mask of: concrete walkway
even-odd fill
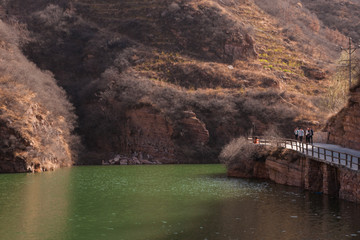
[[[354,156],[360,157],[360,151],[358,150],[351,149],[342,147],[338,145],[329,144],[319,143],[315,143],[312,145],[324,148],[335,151],[345,153],[350,154]]]
[[[351,169],[355,170],[359,170],[360,156],[360,151],[355,150],[342,147],[337,145],[320,143],[308,144],[297,142],[289,140],[290,141],[286,141],[285,147],[296,151],[320,161],[328,162],[331,164],[344,166]]]

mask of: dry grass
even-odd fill
[[[310,101],[314,95],[323,95],[328,84],[326,80],[317,81],[306,77],[302,67],[321,67],[332,59],[332,52],[328,55],[320,55],[328,50],[320,47],[324,38],[310,39],[309,33],[318,36],[326,32],[328,36],[336,35],[336,44],[341,40],[341,34],[322,27],[321,22],[309,13],[296,10],[293,19],[291,14],[271,17],[250,1],[199,1],[195,0],[178,2],[170,1],[121,1],[111,0],[99,1],[81,0],[74,3],[76,12],[67,7],[51,5],[39,7],[27,19],[34,41],[24,47],[28,56],[43,68],[53,71],[60,85],[64,87],[75,103],[80,120],[80,131],[84,136],[88,149],[96,149],[104,142],[107,146],[107,151],[117,151],[118,141],[123,141],[118,125],[127,123],[123,112],[147,104],[157,110],[175,123],[183,117],[184,111],[193,111],[206,126],[210,133],[209,147],[216,152],[230,139],[240,135],[246,135],[255,121],[261,134],[272,124],[278,126],[285,135],[291,131],[296,122],[302,120],[317,121],[326,114]],[[73,107],[63,102],[65,94],[50,81],[44,86],[31,79],[35,83],[30,89],[36,93],[43,89],[47,90],[34,99],[48,99],[49,95],[58,96],[60,100],[44,101],[44,106],[52,110],[56,116],[64,116],[71,130],[75,119],[71,114],[67,116],[67,111]],[[41,72],[35,77],[53,79],[50,73]],[[225,52],[225,45],[234,47],[234,52]],[[282,18],[286,18],[292,25],[284,25]],[[50,105],[55,104],[63,107],[56,109]],[[21,1],[14,0],[15,7]],[[51,88],[57,89],[54,93]]]
[[[42,163],[49,161],[57,161],[61,165],[68,165],[72,163],[73,159],[76,155],[75,149],[79,143],[77,138],[72,135],[76,121],[76,117],[73,112],[73,108],[67,99],[65,92],[57,86],[56,82],[51,73],[47,72],[43,72],[25,58],[16,45],[20,43],[15,30],[0,21],[0,33],[4,33],[0,38],[0,42],[4,43],[0,47],[0,120],[6,123],[6,127],[16,132],[32,149],[32,151],[15,153],[26,157],[27,161],[32,161],[35,157],[41,159]]]

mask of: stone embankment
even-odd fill
[[[267,154],[267,156],[258,161],[254,161],[253,164],[233,164],[228,170],[228,176],[232,177],[268,179],[276,183],[292,186],[300,187],[315,192],[319,192],[330,195],[337,196],[342,199],[348,200],[354,202],[360,203],[360,172],[343,167],[334,166],[308,158],[294,151],[287,149],[279,148]],[[244,168],[245,165],[250,167]]]

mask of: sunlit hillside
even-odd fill
[[[23,24],[29,32],[28,41],[21,45],[24,54],[43,70],[51,71],[60,86],[64,88],[75,107],[79,126],[76,133],[80,135],[85,146],[80,163],[98,163],[118,155],[145,159],[151,162],[175,163],[180,162],[216,162],[219,149],[235,137],[252,133],[262,134],[270,128],[275,128],[282,135],[289,136],[296,125],[311,125],[319,128],[329,114],[326,98],[327,91],[336,61],[339,56],[338,45],[346,44],[347,38],[329,24],[325,24],[304,4],[293,1],[278,0],[273,2],[258,0],[192,0],[183,1],[151,0],[122,1],[108,0],[40,1],[36,2],[13,0],[2,3],[4,21],[10,24]]]
[[[55,80],[50,72],[43,72],[25,58],[18,48],[21,40],[18,29],[12,28],[0,21],[0,139],[0,172],[15,172],[40,171],[54,169],[63,166],[71,166],[75,160],[78,146],[78,140],[72,134],[76,121],[72,105],[68,102],[66,94],[62,89],[57,86]]]

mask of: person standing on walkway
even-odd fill
[[[297,126],[294,130],[295,141],[296,140],[298,140],[298,134],[299,130]]]
[[[309,131],[309,143],[312,144],[313,144],[313,133],[314,135],[312,128],[310,128]]]
[[[309,143],[310,139],[310,128],[307,128],[305,132],[306,142],[307,143]]]
[[[304,135],[304,131],[301,127],[298,132],[299,140],[301,142],[302,142]]]

